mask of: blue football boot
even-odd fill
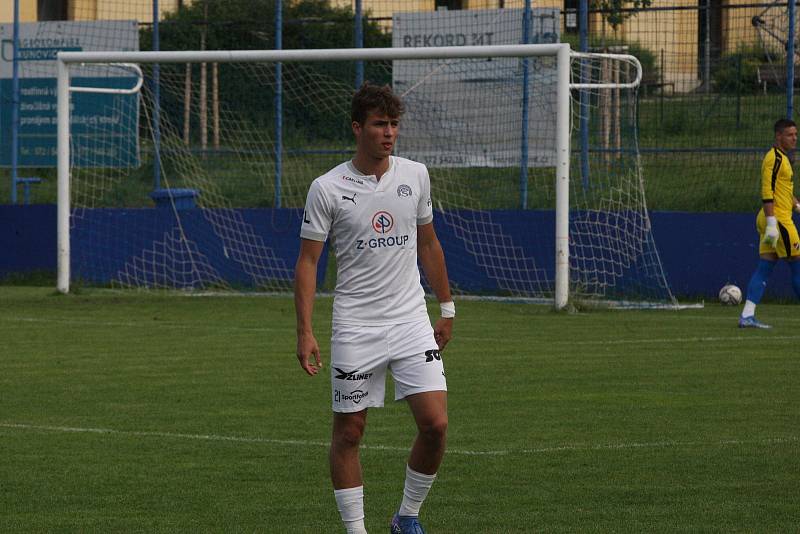
[[[417,517],[405,516],[400,516],[396,513],[393,517],[390,524],[390,534],[426,534],[420,523]]]
[[[747,328],[768,329],[772,328],[771,326],[761,322],[756,319],[755,316],[750,316],[746,317],[742,317],[739,319],[738,326],[740,328]]]

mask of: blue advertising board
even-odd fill
[[[73,93],[70,120],[70,133],[72,137],[72,164],[81,167],[134,167],[139,165],[139,158],[137,138],[138,124],[138,95],[121,95],[82,93]],[[56,80],[52,78],[26,78],[20,80],[19,146],[18,165],[25,167],[56,167],[57,151]],[[0,110],[0,166],[9,166],[11,159],[11,107],[3,98],[4,102]],[[110,88],[130,88],[136,84],[136,78],[72,78],[72,86],[82,86]],[[0,82],[0,95],[10,95],[12,80],[3,78]]]
[[[19,94],[18,165],[25,167],[55,167],[57,163],[56,54],[60,51],[85,51],[98,50],[121,51],[138,50],[138,24],[134,21],[60,21],[21,24],[18,57],[20,90]],[[138,95],[72,93],[70,127],[73,165],[85,167],[130,167],[139,165],[138,136]],[[0,28],[0,166],[11,166],[13,41],[11,24],[2,24]],[[71,86],[125,89],[133,87],[137,80],[119,67],[102,66],[93,68],[79,67],[72,69]]]

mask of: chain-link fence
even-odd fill
[[[590,50],[626,51],[637,56],[645,68],[638,100],[638,147],[644,172],[648,205],[651,210],[703,211],[750,211],[758,207],[757,180],[761,156],[771,143],[771,124],[786,114],[791,95],[787,90],[788,4],[780,3],[721,2],[717,0],[663,2],[656,0],[646,7],[614,10],[589,6],[587,40]],[[282,1],[280,46],[287,49],[520,43],[521,36],[500,30],[485,17],[522,16],[526,1],[390,0],[290,0]],[[159,11],[159,46],[160,50],[276,49],[276,0],[161,0]],[[185,100],[163,95],[163,113],[190,143],[204,149],[214,149],[213,91],[221,92],[244,113],[249,109],[267,110],[252,118],[253,123],[269,130],[276,121],[273,90],[245,83],[235,74],[219,78],[211,67],[194,66],[195,72],[177,69],[165,73],[165,84],[178,86],[185,77],[204,78],[204,93],[192,96],[202,113],[187,112]],[[302,152],[302,143],[318,144],[321,139],[327,150],[349,150],[348,120],[322,112],[310,114],[302,97],[287,98],[281,110],[287,147]],[[139,20],[139,49],[153,48],[152,0],[97,0],[93,2],[64,3],[66,9],[42,9],[38,17],[77,20]],[[414,12],[429,13],[446,8],[472,14],[475,22],[465,23],[456,36],[418,35],[406,42],[393,41],[396,21]],[[287,71],[284,86],[300,76],[305,88],[315,76],[339,80],[341,88],[353,87],[362,79],[389,83],[386,66],[368,66],[362,73],[357,65],[345,68],[319,64],[310,72]],[[558,39],[579,48],[580,20],[577,1],[567,0],[562,3],[536,4],[535,10],[547,5],[557,19],[556,35],[534,31],[526,39]],[[30,171],[46,179],[34,192],[33,202],[54,202],[53,172],[47,168]],[[20,62],[22,73],[38,68],[36,62]],[[572,150],[582,149],[577,122]],[[0,97],[7,103],[10,97],[7,83]],[[8,180],[3,179],[0,193],[7,197]],[[114,37],[98,35],[99,44]],[[3,39],[7,41],[9,24],[5,24]]]

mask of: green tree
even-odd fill
[[[590,8],[601,11],[605,19],[612,27],[616,31],[619,25],[636,13],[634,10],[648,8],[651,4],[653,0],[590,0]]]
[[[275,48],[275,0],[198,0],[166,16],[160,24],[160,50],[200,50],[201,46],[207,50],[254,50]],[[333,62],[285,63],[282,70],[284,93],[284,129],[286,137],[319,138],[339,138],[349,135],[347,116],[336,110],[325,108],[323,102],[330,101],[331,95],[315,95],[313,91],[323,91],[332,87],[345,93],[352,90],[355,78],[355,64]],[[354,44],[354,15],[350,7],[332,7],[327,0],[302,0],[294,2],[283,1],[282,49],[309,49],[352,48]],[[273,101],[275,96],[274,69],[243,65],[220,65],[219,90],[227,108],[257,127],[268,128],[274,123]],[[162,107],[166,109],[165,120],[182,121],[182,83],[185,67],[173,68],[162,66],[163,87],[173,87],[172,92],[162,90]],[[365,19],[363,27],[365,46],[382,47],[391,46],[391,37],[375,23]],[[391,73],[389,65],[368,63],[365,67],[365,78],[378,83],[390,82]],[[141,49],[150,49],[152,41],[152,30],[148,27],[141,32]],[[343,101],[349,101],[349,94],[343,94]],[[174,124],[175,129],[180,132],[180,125]]]

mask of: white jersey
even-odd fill
[[[333,324],[378,326],[412,322],[428,316],[417,263],[417,226],[431,223],[433,218],[429,176],[425,165],[390,155],[390,167],[378,182],[375,176],[362,175],[349,160],[314,180],[309,190],[300,234],[302,238],[323,242],[330,236],[337,260],[337,276],[333,312]]]

